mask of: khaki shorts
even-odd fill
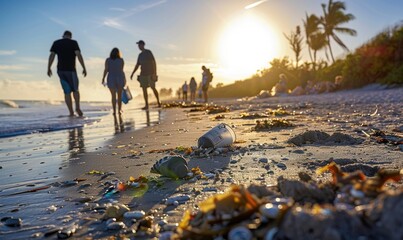
[[[137,78],[140,83],[140,87],[145,88],[152,87],[150,88],[155,88],[155,84],[157,80],[157,77],[152,75],[148,75],[144,76],[139,75],[138,78]]]

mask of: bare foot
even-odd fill
[[[82,115],[83,117],[83,112],[79,109],[76,109],[77,114],[81,117]]]
[[[148,110],[148,106],[146,106],[141,109],[143,110]]]

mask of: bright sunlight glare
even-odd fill
[[[269,62],[278,55],[278,46],[279,46],[277,37],[273,32],[269,24],[255,16],[249,15],[245,15],[240,18],[230,23],[221,36],[218,46],[219,57],[221,61],[223,74],[224,74],[228,77],[239,79],[248,77],[256,73],[258,70],[269,66]]]

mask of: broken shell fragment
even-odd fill
[[[128,211],[130,212],[125,212],[123,215],[124,218],[129,219],[134,219],[138,220],[144,217],[145,216],[145,212],[143,211]]]
[[[280,214],[280,210],[279,205],[270,203],[266,203],[268,204],[262,205],[259,209],[260,213],[264,216],[271,219],[276,219]]]
[[[78,227],[79,226],[74,224],[61,230],[57,233],[57,237],[60,239],[66,239],[71,237],[76,231]]]

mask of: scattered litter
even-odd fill
[[[306,181],[291,180],[280,177],[276,186],[251,186],[247,189],[240,185],[233,185],[226,192],[217,194],[199,203],[197,209],[187,209],[178,227],[171,239],[288,239],[323,239],[334,238],[338,239],[359,238],[374,238],[403,239],[403,234],[401,216],[403,212],[403,188],[392,190],[384,190],[386,181],[400,181],[403,176],[403,170],[379,170],[374,178],[368,178],[360,171],[349,173],[344,172],[332,161],[327,165],[318,169],[317,173],[322,174],[328,171],[332,174],[332,182],[317,182],[306,173],[300,174]]]
[[[151,172],[154,173],[160,174],[164,176],[176,179],[179,178],[183,178],[187,176],[188,172],[188,167],[186,159],[179,155],[172,155],[170,156],[166,156],[161,159],[155,163],[151,169]]]
[[[198,147],[201,148],[214,148],[225,147],[231,145],[235,140],[236,142],[236,136],[234,130],[228,125],[224,123],[222,123],[218,125],[211,129],[198,139]]]

